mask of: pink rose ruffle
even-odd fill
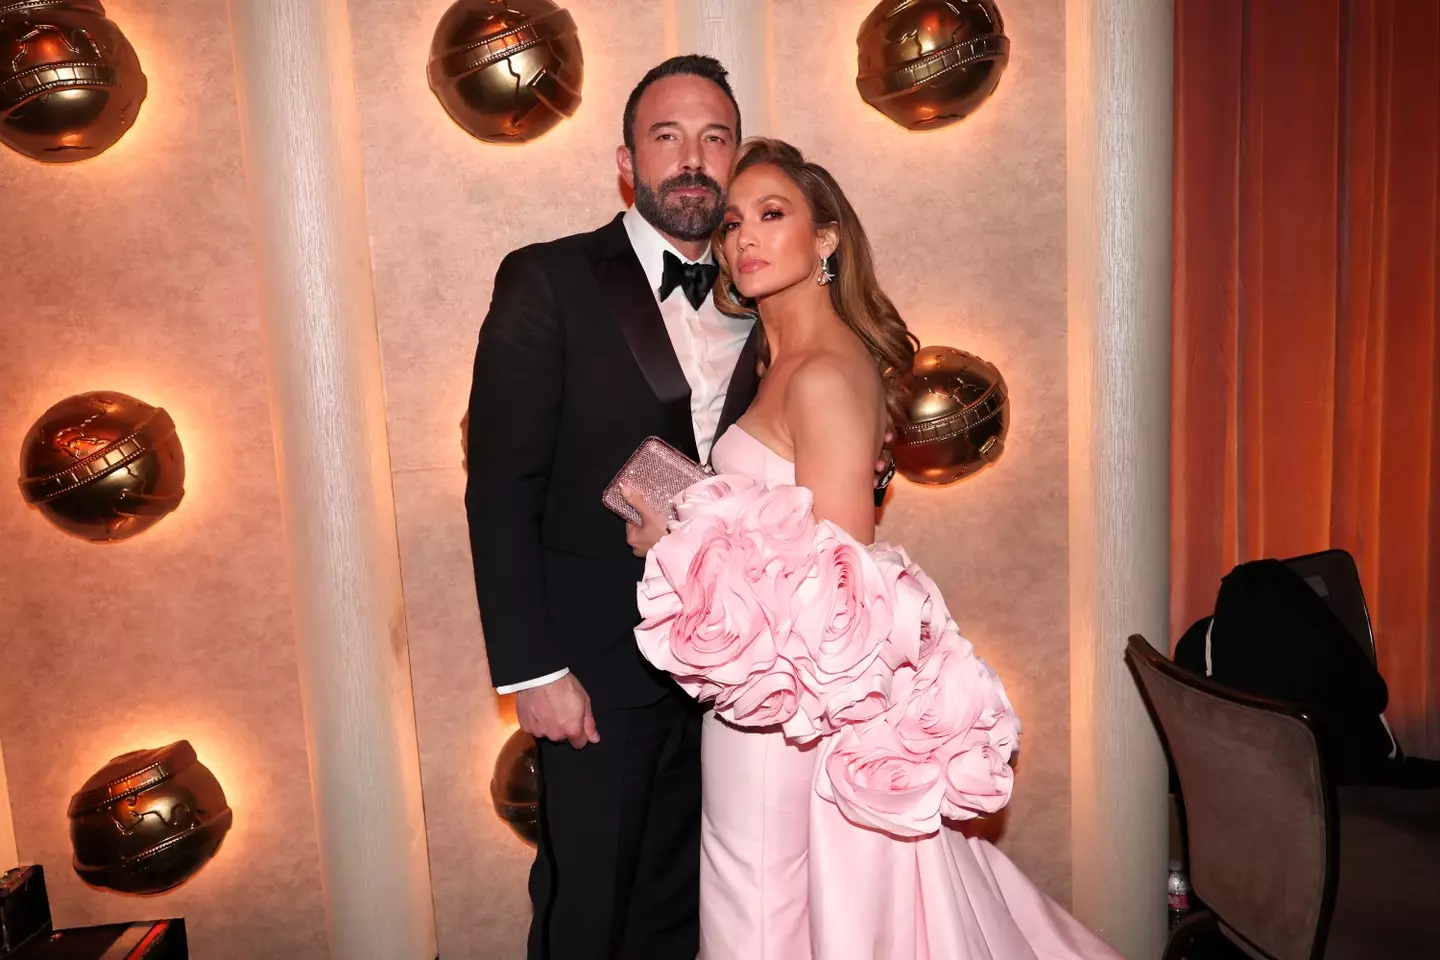
[[[730,474],[697,483],[676,500],[677,521],[649,554],[637,595],[642,621],[635,634],[642,653],[699,701],[713,701],[717,716],[738,727],[779,727],[796,744],[823,738],[815,789],[855,824],[901,836],[922,837],[939,830],[941,818],[966,819],[996,812],[1008,802],[1014,782],[1010,765],[1021,727],[999,679],[958,631],[934,582],[897,546],[864,547],[833,524],[813,518],[813,496],[801,486],[774,486]]]

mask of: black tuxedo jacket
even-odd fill
[[[635,590],[644,568],[625,542],[625,522],[602,505],[603,490],[643,440],[654,434],[696,458],[689,389],[648,282],[619,216],[597,231],[522,248],[506,256],[497,272],[490,310],[480,332],[469,409],[467,509],[478,599],[493,684],[503,686],[570,668],[595,702],[618,707],[652,702],[664,694],[670,681],[642,660],[632,634],[639,620]],[[746,410],[758,386],[754,332],[738,359],[716,438]]]

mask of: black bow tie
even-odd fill
[[[664,268],[659,294],[662,303],[678,286],[682,289],[686,297],[697,311],[711,290],[719,273],[719,265],[712,263],[686,263],[670,251],[664,251]]]

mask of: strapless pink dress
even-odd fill
[[[799,745],[777,727],[736,726],[716,714],[735,716],[734,709],[708,712],[703,726],[703,804],[700,919],[702,960],[1119,960],[1119,955],[1038,890],[1002,852],[984,840],[965,837],[947,821],[924,836],[904,836],[859,825],[823,794],[825,736]],[[775,488],[795,485],[794,465],[736,426],[717,442],[711,459],[718,474],[754,479]],[[658,662],[654,638],[641,638],[642,650]]]

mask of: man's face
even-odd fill
[[[719,86],[701,77],[684,75],[661,78],[645,90],[637,104],[633,129],[634,153],[621,146],[616,155],[621,175],[634,191],[636,207],[645,218],[663,233],[680,240],[695,241],[708,238],[718,226],[723,213],[724,190],[737,149],[736,134],[738,118],[734,107]]]

